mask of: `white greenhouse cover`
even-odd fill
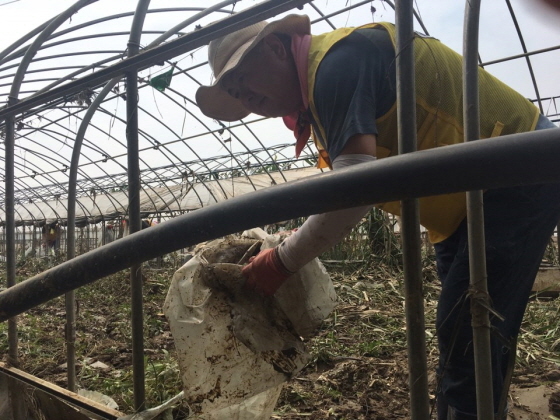
[[[142,214],[152,214],[191,211],[247,193],[290,181],[321,173],[320,169],[310,167],[283,171],[258,174],[247,177],[240,177],[192,183],[186,183],[169,186],[164,186],[142,191],[140,195],[140,206]],[[126,215],[128,211],[128,194],[122,190],[108,194],[99,194],[95,196],[82,196],[77,199],[76,210],[76,222],[95,221],[104,220]],[[52,200],[43,202],[24,203],[15,205],[15,215],[16,223],[67,220],[67,200]],[[0,220],[5,220],[5,211],[0,209]]]

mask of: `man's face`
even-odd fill
[[[261,41],[243,60],[235,69],[224,76],[220,83],[221,88],[234,98],[239,99],[248,110],[256,114],[268,117],[279,117],[296,112],[302,107],[302,99],[298,76],[292,56],[286,49],[278,37],[271,33]]]

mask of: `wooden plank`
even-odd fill
[[[123,417],[125,414],[97,402],[84,397],[42,379],[34,376],[16,368],[9,367],[4,363],[0,361],[0,372],[5,374],[49,394],[80,408],[84,409],[91,413],[108,420],[116,420],[120,417]]]
[[[560,292],[560,267],[547,267],[545,268],[540,268],[534,283],[532,290],[534,292]]]

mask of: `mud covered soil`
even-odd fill
[[[325,322],[314,338],[306,343],[313,356],[312,362],[284,386],[273,419],[410,419],[404,305],[401,271],[379,265],[367,269],[333,264],[328,266],[340,300],[338,307]],[[128,274],[121,273],[83,288],[77,292],[77,337],[76,342],[78,383],[80,387],[100,392],[113,398],[122,412],[133,412],[130,323],[130,311]],[[148,406],[155,406],[175,395],[181,388],[178,369],[174,356],[174,345],[162,307],[174,268],[144,267],[146,382]],[[560,342],[558,297],[537,297],[531,300],[524,322],[513,383],[514,390],[543,386],[552,393],[560,380]],[[64,341],[64,298],[58,298],[23,315],[18,319],[20,367],[32,374],[64,387],[66,383],[66,353]],[[433,373],[437,358],[437,344],[434,327],[435,309],[439,292],[433,262],[427,259],[424,264],[426,316],[430,395],[431,403],[435,401],[436,378]],[[512,393],[509,405],[518,409],[511,418],[536,420],[547,418],[523,403]],[[45,269],[48,261],[22,263],[18,268],[18,276],[23,279]],[[189,406],[183,405],[174,409],[173,418],[180,419],[188,418]],[[1,354],[7,355],[7,338],[0,341]],[[1,324],[0,331],[6,338],[7,325]]]

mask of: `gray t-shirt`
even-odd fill
[[[336,158],[350,137],[356,134],[378,134],[375,120],[390,110],[396,100],[396,85],[395,54],[391,39],[384,28],[364,28],[355,31],[334,45],[321,62],[317,71],[314,92],[314,99],[319,118],[326,132],[326,149],[332,161]]]

